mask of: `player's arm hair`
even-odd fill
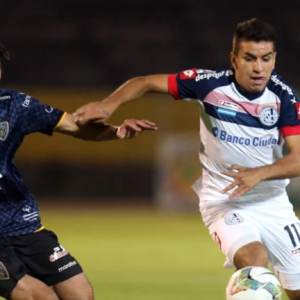
[[[90,124],[80,127],[78,127],[74,121],[74,116],[66,112],[58,124],[53,131],[72,136],[79,139],[91,141],[106,141],[111,140],[118,139],[117,133],[118,127],[113,125],[105,124]]]
[[[121,105],[139,98],[145,94],[153,92],[168,94],[168,79],[169,75],[162,74],[160,75],[154,75],[138,77],[133,78],[129,80],[119,87],[118,89],[105,99],[102,101],[108,102],[112,102]]]

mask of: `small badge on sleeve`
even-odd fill
[[[5,141],[8,135],[9,131],[9,124],[6,120],[5,122],[1,122],[0,125],[0,139],[1,141]]]
[[[196,69],[194,69],[196,68],[180,72],[179,76],[181,80],[182,79],[191,79],[196,77]]]
[[[296,110],[299,121],[300,119],[300,103],[298,102],[294,105],[296,106]]]

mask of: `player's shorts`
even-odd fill
[[[286,193],[282,193],[280,196],[257,203],[254,199],[252,203],[235,202],[226,201],[226,204],[213,205],[207,202],[199,207],[204,215],[209,212],[212,217],[208,226],[211,235],[226,257],[225,267],[229,268],[234,267],[233,259],[236,252],[242,247],[252,242],[261,242],[266,248],[268,252],[270,264],[279,277],[285,289],[296,290],[300,289],[300,222],[293,210]]]
[[[78,263],[59,243],[56,235],[51,231],[44,229],[39,232],[18,236],[0,238],[0,296],[9,299],[11,293],[17,284],[18,281],[27,274],[45,283],[46,285],[51,286],[57,284],[83,272],[81,267]]]

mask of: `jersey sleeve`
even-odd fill
[[[169,92],[173,97],[176,100],[184,99],[185,100],[195,99],[203,101],[207,95],[223,81],[223,78],[222,78],[226,71],[216,72],[210,70],[198,69],[194,68],[194,69],[187,70],[180,72],[176,74],[170,74],[168,78],[168,86]]]
[[[299,135],[300,133],[300,100],[296,92],[293,89],[293,93],[287,94],[281,103],[279,120],[278,121],[278,127],[283,136],[284,137],[292,135]]]
[[[175,100],[188,99],[197,99],[196,86],[196,80],[195,82],[196,74],[196,69],[190,69],[192,70],[188,70],[180,72],[176,74],[170,74],[168,78],[168,86],[169,92],[173,97]]]
[[[15,96],[17,112],[20,116],[20,128],[24,135],[29,135],[27,134],[38,132],[52,136],[53,130],[60,121],[64,114],[64,112],[58,109],[52,107],[46,104],[42,104],[39,100],[33,98],[28,95],[21,93],[17,93]]]

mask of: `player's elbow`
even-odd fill
[[[163,74],[158,74],[160,75],[156,75],[146,76],[145,78],[147,90],[150,92],[167,93],[169,92],[168,87],[168,79],[169,75]]]
[[[149,88],[150,88],[148,80],[147,81],[147,76],[138,76],[140,77],[135,77],[127,81],[125,84],[126,85],[134,90],[138,91],[139,95],[142,94],[146,93],[150,91]]]

